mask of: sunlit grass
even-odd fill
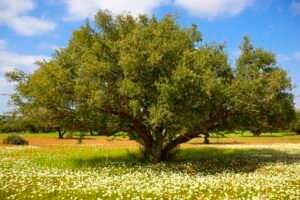
[[[178,154],[172,162],[153,164],[141,162],[139,148],[100,148],[96,146],[78,145],[29,147],[0,147],[0,199],[126,199],[227,199],[300,199],[300,144],[283,144],[281,145],[237,146],[240,148],[229,148],[225,146],[215,147],[189,148],[179,150]]]

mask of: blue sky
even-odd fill
[[[93,16],[99,9],[107,9],[119,14],[125,10],[136,16],[140,13],[154,14],[160,17],[167,13],[172,13],[178,15],[180,24],[189,27],[192,23],[196,24],[203,35],[204,43],[212,42],[225,43],[232,64],[239,53],[238,47],[244,34],[250,36],[255,46],[262,47],[275,53],[278,59],[278,64],[288,71],[295,87],[294,91],[296,107],[300,108],[300,55],[300,0],[0,0],[0,114],[11,109],[7,104],[9,96],[13,91],[13,85],[5,80],[4,76],[5,72],[17,68],[21,69],[27,72],[33,72],[36,68],[34,61],[41,59],[49,59],[55,49],[66,46],[72,32],[85,22],[86,17],[93,20]]]

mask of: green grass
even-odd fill
[[[30,147],[0,147],[0,199],[108,199],[167,199],[256,199],[300,199],[300,144],[282,144],[280,145],[264,145],[259,147],[251,146],[236,146],[237,148],[223,146],[217,147],[188,148],[179,150],[177,155],[172,162],[153,164],[145,163],[140,160],[141,155],[137,148],[126,149],[122,148],[100,148],[96,146],[77,145]]]
[[[37,154],[35,151],[27,152],[23,156],[29,156],[29,160],[33,157],[35,158],[34,161],[37,164],[46,167],[66,168],[75,169],[81,168],[92,167],[97,168],[101,165],[113,162],[136,162],[140,156],[137,148],[129,149],[105,149],[89,147],[88,146],[82,147],[72,147],[65,146],[54,149],[50,147],[43,148],[43,150]]]

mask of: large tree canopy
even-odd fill
[[[189,28],[182,27],[178,24],[175,17],[168,15],[159,20],[155,17],[141,15],[135,18],[128,14],[113,16],[109,11],[99,11],[95,18],[96,28],[92,28],[88,22],[78,30],[74,31],[67,47],[61,49],[54,54],[51,60],[38,62],[40,68],[32,74],[26,75],[20,72],[12,72],[8,74],[10,80],[19,82],[13,100],[20,110],[26,110],[58,127],[69,130],[96,130],[105,133],[113,133],[119,131],[125,131],[135,136],[144,148],[145,159],[154,162],[168,159],[169,153],[180,144],[188,141],[200,134],[206,134],[214,130],[236,127],[249,126],[243,120],[260,121],[261,115],[269,121],[274,117],[286,116],[284,108],[293,108],[293,101],[291,91],[291,84],[286,72],[277,66],[274,54],[262,49],[255,49],[251,44],[248,38],[245,38],[241,47],[241,54],[234,67],[229,64],[228,57],[223,45],[209,44],[198,44],[203,39],[194,24]]]

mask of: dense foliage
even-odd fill
[[[300,135],[300,114],[299,109],[296,113],[296,118],[294,119],[290,125],[291,130],[293,131],[298,135]]]
[[[19,115],[13,113],[9,113],[4,115],[0,115],[0,133],[4,133],[21,132],[26,132],[35,133],[44,132],[42,133],[53,131],[53,128],[48,126],[48,127],[39,120],[37,120],[27,116]]]
[[[186,142],[201,134],[207,135],[209,132],[227,129],[256,127],[260,128],[281,126],[281,122],[288,122],[293,114],[293,103],[290,80],[287,76],[286,72],[276,65],[276,59],[273,53],[252,46],[249,39],[245,37],[241,47],[241,53],[234,67],[230,65],[223,45],[198,43],[203,39],[194,24],[189,28],[181,27],[173,16],[167,15],[160,20],[155,17],[150,17],[142,15],[136,18],[128,14],[114,16],[106,11],[99,11],[95,18],[96,28],[92,28],[88,22],[78,30],[74,31],[67,47],[55,52],[51,60],[38,62],[39,68],[32,74],[15,71],[7,74],[10,80],[17,82],[16,94],[11,97],[21,113],[60,130],[95,131],[105,134],[112,134],[119,131],[127,132],[143,145],[145,158],[150,161],[155,162],[168,159],[170,152],[181,143]]]
[[[234,116],[227,122],[229,128],[237,130],[247,130],[252,132],[254,136],[258,136],[263,132],[269,132],[288,129],[291,121],[295,120],[295,111],[293,105],[293,97],[289,92],[291,88],[290,81],[285,74],[286,72],[276,66],[276,59],[275,55],[260,48],[254,48],[250,41],[246,36],[241,46],[240,45],[241,54],[237,60],[237,73],[236,80],[238,81],[237,85],[237,89],[240,90],[242,96],[237,97],[241,100],[245,100],[240,108],[242,112],[238,115]],[[249,83],[244,84],[245,80]],[[240,83],[238,79],[242,80]]]

